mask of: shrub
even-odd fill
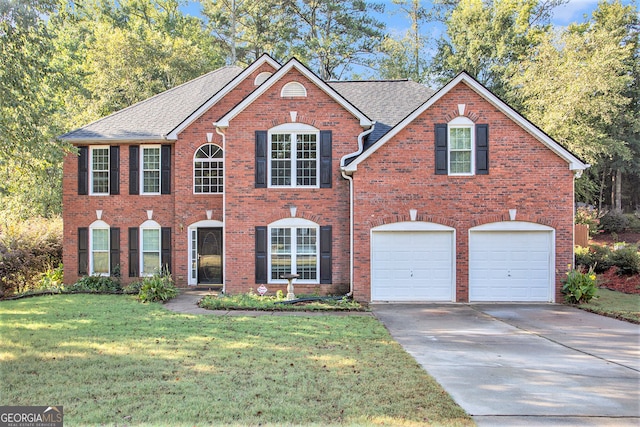
[[[133,295],[138,295],[140,291],[142,286],[142,282],[133,282],[123,287],[123,293]]]
[[[603,216],[600,220],[600,229],[607,233],[619,233],[624,232],[627,228],[629,224],[628,218],[620,211],[615,210],[609,212]]]
[[[597,233],[600,220],[597,217],[597,212],[595,209],[587,207],[580,207],[576,209],[575,220],[575,224],[583,224],[588,226],[589,232],[589,236],[592,237]]]
[[[587,303],[596,296],[597,291],[596,282],[596,276],[592,267],[587,273],[575,269],[571,270],[567,273],[567,277],[563,282],[562,292],[565,296],[566,302],[573,304]]]
[[[575,246],[575,266],[583,266],[587,268],[591,267],[593,264],[593,258],[591,253],[589,247]]]
[[[628,224],[628,228],[627,226],[628,231],[636,232],[640,232],[640,218],[634,214],[626,214],[625,217],[627,218]]]
[[[57,268],[48,270],[42,274],[42,277],[40,283],[40,289],[53,291],[58,292],[62,291],[64,289],[63,282],[63,265],[59,264]]]
[[[96,275],[85,276],[69,287],[68,291],[72,293],[75,292],[84,292],[107,293],[121,293],[122,288],[118,280],[112,277]]]
[[[623,275],[631,275],[640,273],[640,254],[638,251],[638,247],[634,245],[627,245],[612,252],[610,256],[611,261],[618,269],[618,274]]]
[[[589,265],[590,268],[594,268],[595,273],[602,273],[606,271],[614,265],[611,259],[612,250],[607,246],[603,246],[595,244],[590,245],[590,254],[592,262]]]
[[[137,298],[142,302],[152,302],[161,301],[163,302],[175,297],[178,295],[178,291],[174,284],[171,275],[167,272],[163,272],[163,273],[144,278]]]
[[[62,261],[62,222],[61,218],[49,219],[40,218],[27,221],[0,225],[0,299],[18,293],[23,293],[40,289],[42,284],[43,276],[46,272],[54,270]]]

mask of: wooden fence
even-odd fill
[[[574,237],[575,241],[575,245],[584,247],[588,247],[589,235],[589,229],[588,225],[582,224],[575,224]]]

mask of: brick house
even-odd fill
[[[464,72],[436,92],[412,81],[325,82],[294,58],[282,65],[265,55],[246,68],[224,67],[61,136],[80,152],[65,159],[63,181],[65,282],[72,283],[83,275],[120,273],[125,284],[167,266],[178,286],[220,286],[228,293],[246,292],[263,284],[272,292],[286,287],[282,274],[297,273],[296,293],[349,293],[363,301],[554,301],[559,298],[560,280],[573,258],[574,177],[588,167]]]

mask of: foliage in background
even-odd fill
[[[576,269],[571,270],[567,273],[567,277],[563,281],[562,293],[564,294],[567,302],[573,304],[579,304],[588,302],[597,296],[596,275],[592,267],[586,273],[580,270]]]
[[[640,255],[637,245],[620,243],[615,245],[615,250],[606,245],[592,244],[587,248],[577,247],[575,251],[575,262],[577,266],[582,266],[589,269],[593,269],[597,273],[602,273],[613,267],[617,267],[617,273],[621,275],[627,275],[640,274]]]
[[[11,296],[16,292],[21,293],[38,290],[50,284],[58,285],[59,279],[57,269],[62,261],[62,222],[60,218],[48,219],[39,218],[27,221],[0,225],[0,298]]]
[[[600,221],[598,218],[598,211],[590,207],[580,207],[576,209],[575,216],[575,223],[580,224],[587,225],[589,232],[589,237],[592,237],[598,232]]]

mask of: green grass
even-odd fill
[[[247,294],[221,295],[220,296],[210,295],[205,296],[199,303],[200,307],[212,310],[258,310],[281,311],[365,311],[368,310],[356,301],[346,299],[334,300],[322,300],[306,302],[303,304],[283,304],[286,298],[274,296],[262,296],[252,293]],[[305,297],[299,295],[300,299]]]
[[[640,295],[623,293],[602,288],[599,288],[597,292],[598,298],[592,300],[588,303],[584,303],[577,306],[582,309],[599,314],[624,320],[635,323],[640,323]]]
[[[168,311],[159,304],[140,304],[131,296],[97,295],[57,295],[0,302],[0,369],[0,394],[3,405],[64,405],[65,426],[106,425],[150,426],[239,425],[433,425],[466,426],[474,423],[436,382],[392,339],[386,330],[375,318],[367,316],[281,316],[245,317],[185,315]]]

